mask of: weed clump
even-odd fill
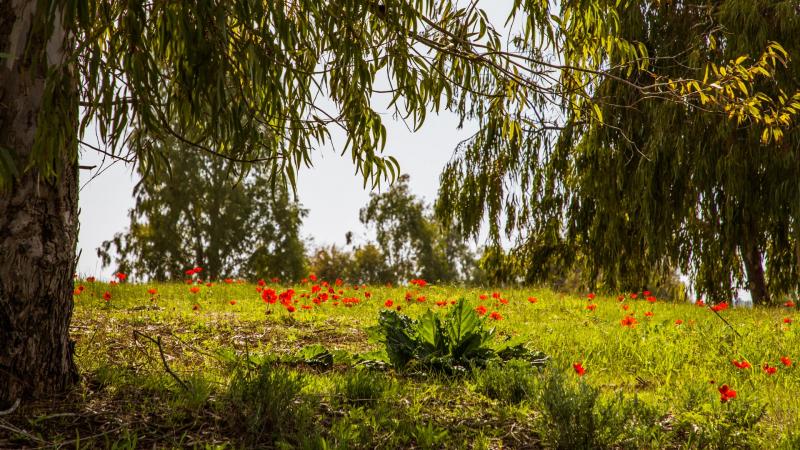
[[[256,369],[237,370],[231,380],[227,394],[228,412],[233,427],[240,429],[242,439],[248,445],[277,441],[284,436],[295,435],[309,423],[310,413],[301,396],[301,391],[304,384],[304,377],[298,373],[264,363]]]
[[[533,399],[536,387],[537,378],[530,365],[527,361],[517,360],[512,360],[504,365],[494,362],[489,364],[484,370],[474,370],[475,384],[475,390],[485,396],[505,404],[518,404],[524,401]]]

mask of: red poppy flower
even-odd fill
[[[780,358],[780,360],[783,365],[787,367],[791,367],[792,363],[791,359],[787,356],[784,356]]]
[[[421,303],[421,302],[425,302],[426,301],[426,297],[424,296],[419,296],[416,300]]]
[[[631,299],[635,299],[639,296],[635,293],[631,293],[630,296]]]
[[[589,300],[593,300],[595,298],[595,294],[593,293],[589,293],[587,296]]]
[[[440,307],[446,306],[447,305],[447,301],[445,300],[439,300],[441,301],[436,301],[435,304]]]
[[[703,307],[705,306],[705,302],[702,299],[698,298],[695,303],[695,305],[699,307]]]
[[[288,312],[292,313],[296,311],[296,308],[292,305],[287,305],[286,308]]]
[[[531,303],[535,303],[537,302],[537,298],[533,297],[528,297],[528,301]]]
[[[364,292],[365,299],[366,298],[371,298],[371,292]]]
[[[727,302],[723,302],[713,306],[711,309],[716,312],[722,311],[728,309],[729,306]]]
[[[623,295],[619,295],[617,298],[618,301],[621,302],[625,300],[625,296]]]
[[[657,300],[655,296],[647,296],[646,300],[650,303],[655,303]]]
[[[393,300],[389,299],[387,299],[384,304],[385,307],[387,308],[391,308],[393,305]]]
[[[477,307],[476,306],[475,311],[479,314],[477,315],[482,316],[486,314],[487,310],[487,309],[485,306],[481,305]]]
[[[595,304],[588,304],[586,307],[586,309],[590,311],[594,311],[596,309],[597,305]]]
[[[91,283],[95,282],[95,277],[91,276],[89,277],[87,277],[86,280],[87,282]]]
[[[261,279],[259,279],[257,283],[258,286],[263,287],[267,284],[266,283],[265,280]]]
[[[736,391],[730,388],[725,384],[724,384],[718,388],[721,396],[720,399],[723,404],[731,399],[736,398],[737,394]]]
[[[777,369],[777,367],[771,366],[770,367],[768,363],[765,363],[762,368],[764,372],[768,374],[768,375],[772,375],[776,373]]]
[[[228,302],[232,305],[235,305],[237,303],[236,300],[230,300],[230,302]]]
[[[227,284],[232,284],[234,280],[231,278],[225,278],[224,281]]]
[[[308,277],[310,280],[315,282],[317,281],[317,277],[314,273],[310,273]]]
[[[197,294],[200,290],[200,288],[196,286],[194,286],[190,288],[190,292],[194,294]]]
[[[127,277],[127,274],[121,272],[117,272],[114,276],[121,282],[121,281],[125,281]]]
[[[76,288],[76,289],[73,290],[73,295],[76,296],[80,295],[82,291],[81,290]]]
[[[103,293],[103,298],[105,301],[109,301],[112,297],[110,293],[107,291],[105,291],[104,295]]]
[[[148,293],[152,296],[156,295],[157,294],[157,290],[154,288],[150,288],[149,290],[148,288]]]
[[[194,269],[189,269],[185,271],[185,274],[189,276],[191,276],[195,274]]]
[[[634,317],[630,316],[627,316],[620,321],[620,322],[622,326],[630,327],[634,327],[638,322]]]
[[[494,320],[498,320],[498,321],[503,319],[503,317],[499,312],[495,311],[490,314],[490,318],[491,318]]]
[[[309,310],[313,308],[311,305],[304,304],[303,306],[302,304],[302,309],[307,310]]]
[[[793,320],[789,317],[785,317],[783,320],[783,322],[787,324],[791,324]]]
[[[581,362],[577,362],[573,364],[573,368],[578,376],[582,376],[584,375],[586,371],[584,367],[582,366]]]
[[[643,295],[647,297],[650,296],[651,296],[651,292],[647,290],[645,290],[644,292],[643,290]]]
[[[626,304],[623,304],[622,307],[623,310],[628,311],[630,306]]]
[[[654,313],[652,311],[648,311],[643,314],[647,317],[653,317]]]
[[[485,294],[481,294],[480,296],[479,294],[479,298],[482,300],[487,300],[488,298],[489,297]]]
[[[788,300],[788,301],[784,303],[785,308],[786,307],[793,308],[797,305],[792,300]]]
[[[736,367],[740,369],[747,369],[752,367],[750,363],[743,359],[742,360],[741,362],[734,360],[730,362]]]
[[[683,320],[681,319],[676,319],[675,321],[675,325],[679,325],[683,324]]]

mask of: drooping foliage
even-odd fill
[[[656,280],[673,278],[676,268],[692,276],[698,291],[726,300],[737,287],[748,286],[757,302],[769,302],[769,290],[779,293],[798,288],[800,261],[800,201],[799,131],[792,118],[800,108],[799,22],[796,2],[774,1],[622,2],[617,9],[620,36],[647,47],[647,70],[630,70],[612,53],[603,57],[612,74],[595,85],[591,93],[594,121],[574,108],[565,108],[566,121],[548,139],[521,146],[519,152],[508,152],[500,136],[489,142],[482,134],[465,144],[443,173],[439,212],[446,217],[455,213],[472,233],[487,214],[496,236],[501,222],[518,240],[517,254],[524,262],[525,274],[529,280],[544,280],[554,267],[580,265],[587,278],[609,288],[640,289]],[[742,105],[720,108],[691,82],[682,91],[699,93],[699,102],[656,99],[636,87],[660,74],[667,80],[709,80],[717,76],[730,81],[737,74],[761,72],[752,68],[772,61],[793,61],[769,77],[746,78],[741,84],[710,83],[711,91],[728,97],[737,91],[757,93],[749,105],[758,109],[758,98],[779,99],[768,108],[773,114],[758,119],[740,115]],[[771,123],[782,120],[783,128],[770,130],[759,125],[759,119]]]
[[[286,187],[280,184],[271,185],[267,179],[254,173],[238,174],[236,163],[199,152],[169,138],[170,146],[158,150],[172,160],[170,171],[156,172],[144,177],[134,190],[135,205],[129,212],[130,224],[128,229],[102,244],[97,253],[105,266],[115,258],[118,270],[159,281],[182,279],[186,268],[198,265],[204,269],[204,276],[215,279],[236,276],[251,278],[279,277],[286,280],[299,280],[305,273],[305,247],[299,235],[299,228],[306,211],[290,200]]]

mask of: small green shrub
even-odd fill
[[[390,383],[382,374],[366,370],[355,370],[346,374],[337,385],[336,389],[337,395],[347,403],[354,405],[373,406],[384,396],[386,391],[390,388]]]
[[[599,391],[582,381],[576,385],[565,381],[561,373],[553,371],[546,380],[541,399],[543,410],[547,419],[548,433],[544,433],[551,441],[553,446],[560,449],[584,449],[597,448],[597,429],[593,412],[599,393]]]
[[[507,404],[517,404],[525,400],[533,398],[536,382],[536,377],[527,361],[513,360],[505,365],[491,363],[484,369],[474,371],[475,383],[475,390],[488,397]]]
[[[273,440],[285,435],[290,435],[302,429],[308,419],[308,412],[304,410],[300,395],[304,381],[303,376],[285,369],[265,364],[256,369],[238,370],[231,381],[227,395],[230,410],[228,414],[234,427],[241,428],[243,440],[249,445]]]

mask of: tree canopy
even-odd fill
[[[637,87],[658,73],[667,80],[710,79],[744,71],[742,64],[757,67],[765,59],[787,60],[800,58],[797,40],[800,24],[794,2],[748,1],[662,2],[621,2],[616,10],[621,38],[642,44],[648,56],[647,70],[632,70],[614,53],[603,57],[614,76],[606,77],[592,88],[590,103],[597,109],[592,121],[579,109],[567,108],[563,125],[543,141],[520,145],[514,152],[501,134],[488,141],[482,134],[465,143],[443,173],[439,211],[444,217],[461,217],[467,231],[474,232],[486,213],[497,237],[501,221],[510,235],[516,236],[528,280],[544,280],[556,265],[565,273],[573,263],[582,266],[587,275],[609,289],[638,289],[657,278],[670,279],[677,268],[692,276],[699,291],[726,300],[737,287],[748,286],[757,302],[768,301],[767,282],[778,293],[797,288],[799,255],[798,236],[798,129],[791,118],[800,108],[797,64],[786,66],[769,77],[753,78],[741,86],[710,83],[716,92],[756,92],[755,98],[779,99],[767,109],[787,112],[760,118],[740,116],[736,105],[717,108],[704,91],[697,102],[656,99]],[[761,119],[773,124],[778,116],[787,126],[771,130],[759,125]],[[696,86],[690,82],[682,92],[695,92]],[[760,61],[756,55],[767,48]]]
[[[128,230],[103,243],[97,251],[105,267],[116,258],[117,270],[159,281],[182,279],[186,268],[200,265],[211,279],[237,276],[254,278],[277,277],[288,280],[298,280],[305,275],[305,248],[299,234],[301,219],[307,212],[290,200],[286,187],[279,183],[272,185],[269,180],[254,173],[240,174],[236,163],[202,153],[174,139],[167,139],[165,147],[158,150],[172,161],[168,170],[159,170],[143,178],[134,190],[135,207],[129,211],[130,223]]]

